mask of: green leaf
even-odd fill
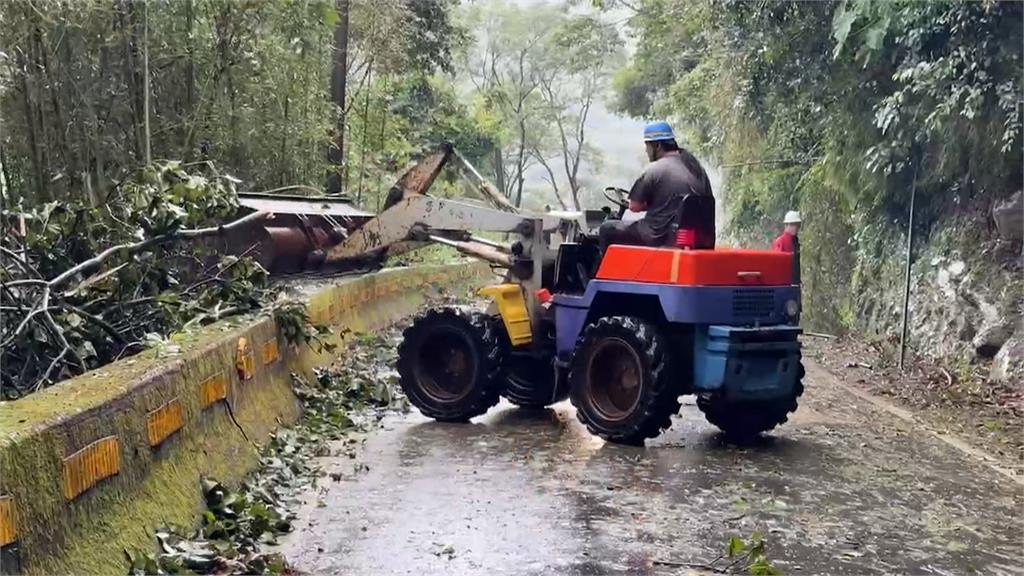
[[[727,557],[731,558],[743,552],[745,548],[744,542],[739,537],[731,536],[727,544],[726,553]]]
[[[770,564],[764,557],[760,557],[750,564],[747,569],[748,573],[752,576],[782,576],[782,572]]]
[[[832,35],[836,43],[833,50],[833,58],[837,60],[847,39],[853,24],[858,19],[859,14],[850,7],[848,0],[842,0],[836,9],[833,20],[832,31]]]
[[[324,25],[332,28],[340,21],[340,17],[335,8],[332,2],[324,2],[319,4],[320,12],[320,18]]]
[[[83,321],[81,317],[73,312],[69,312],[64,318],[66,323],[73,328],[76,328],[81,325]]]
[[[77,354],[83,359],[89,359],[98,357],[96,349],[91,341],[83,341],[76,349]]]

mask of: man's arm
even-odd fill
[[[629,210],[636,212],[641,212],[646,210],[649,204],[650,198],[650,180],[646,170],[634,183],[629,194]]]

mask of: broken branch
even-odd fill
[[[88,259],[69,269],[46,283],[51,287],[56,287],[71,278],[81,273],[96,267],[115,254],[122,252],[126,255],[132,255],[156,246],[180,239],[193,239],[208,236],[219,235],[244,225],[250,222],[272,216],[269,212],[259,211],[238,219],[226,225],[196,229],[187,229],[151,238],[131,244],[122,244],[108,248],[95,257]]]

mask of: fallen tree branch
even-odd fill
[[[82,282],[73,288],[64,292],[63,297],[70,297],[79,291],[95,284],[116,273],[129,264],[127,263],[122,263],[122,264],[103,272],[92,276]]]
[[[50,380],[50,375],[57,366],[70,351],[74,357],[76,361],[84,372],[86,368],[84,362],[72,348],[71,344],[67,340],[62,329],[57,324],[49,312],[49,303],[50,291],[48,286],[44,291],[38,310],[42,313],[46,324],[53,331],[54,335],[61,343],[62,349],[58,356],[53,359],[41,378],[36,382],[36,391],[46,382]]]
[[[270,217],[271,213],[264,211],[259,211],[245,216],[225,225],[205,228],[180,230],[173,233],[158,236],[134,243],[114,246],[107,249],[96,256],[84,261],[60,274],[46,283],[52,288],[58,286],[75,276],[98,266],[113,255],[122,252],[126,255],[132,255],[171,241],[182,239],[193,239],[207,236],[220,235],[256,220]]]
[[[126,341],[122,335],[108,323],[100,317],[90,313],[76,306],[64,303],[60,305],[72,311],[84,319],[96,325],[109,335],[119,344],[124,345]]]
[[[729,574],[724,570],[713,566],[709,564],[689,562],[684,562],[665,560],[653,560],[652,563],[656,566],[661,566],[681,568],[688,568],[704,570],[718,574]]]
[[[0,246],[0,253],[1,253],[7,256],[13,261],[26,273],[38,277],[40,276],[39,272],[30,264],[24,260],[22,256],[7,248]]]
[[[149,334],[170,334],[199,315],[193,326],[262,306],[272,293],[262,267],[237,265],[252,257],[215,254],[216,264],[209,265],[209,249],[193,246],[191,242],[248,232],[260,220],[273,217],[269,211],[247,211],[234,221],[224,222],[222,208],[238,203],[233,178],[219,175],[212,164],[203,160],[199,178],[182,170],[178,162],[157,162],[114,186],[99,212],[71,198],[56,210],[36,209],[32,214],[34,235],[8,236],[10,242],[0,246],[0,303],[4,321],[0,329],[0,346],[4,360],[0,377],[0,398],[17,398],[133,352],[147,344]],[[149,222],[168,223],[182,214],[191,224],[163,228],[138,237],[139,228]],[[178,198],[175,187],[187,178],[188,189],[196,191],[187,198]],[[313,189],[301,186],[277,190],[301,190],[295,194],[309,194]]]
[[[45,280],[37,279],[23,279],[19,280],[15,280],[8,282],[2,284],[6,287],[9,288],[26,285],[36,285],[49,286],[49,282]]]
[[[32,309],[26,315],[7,339],[0,344],[0,348],[5,349],[10,345],[25,328],[33,317],[45,311],[48,300],[49,289],[47,288],[43,296],[40,300],[39,305],[33,305]]]

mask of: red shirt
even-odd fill
[[[791,253],[795,252],[794,245],[794,235],[785,230],[784,232],[773,241],[772,246],[773,250],[782,252]]]

